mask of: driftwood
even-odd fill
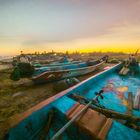
[[[127,114],[120,113],[109,109],[107,109],[101,106],[98,106],[100,105],[95,102],[92,102],[92,105],[90,105],[90,108],[105,115],[106,117],[120,120],[125,120],[131,123],[133,123],[140,122],[140,118],[138,117],[137,117]],[[83,97],[81,97],[78,95],[79,96],[75,95],[72,95],[73,98],[77,100],[81,103],[83,104],[87,104],[89,101],[89,100]]]

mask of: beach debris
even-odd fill
[[[23,92],[18,92],[14,94],[11,96],[14,97],[20,96],[24,94]]]

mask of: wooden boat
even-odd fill
[[[40,83],[49,82],[51,81],[64,79],[66,78],[78,76],[90,73],[96,70],[97,70],[102,67],[102,66],[105,62],[105,60],[99,59],[101,60],[97,60],[88,62],[84,62],[77,64],[67,65],[63,66],[51,67],[45,67],[37,69],[36,70],[33,75],[32,78],[32,80],[36,83]]]
[[[140,134],[139,129],[136,125],[140,120],[140,118],[132,115],[125,114],[125,108],[127,111],[127,107],[119,104],[119,108],[114,107],[115,101],[116,103],[117,98],[111,103],[105,100],[108,95],[109,98],[115,96],[112,94],[106,93],[102,95],[105,99],[101,99],[100,95],[95,94],[91,89],[92,86],[94,89],[99,90],[99,80],[102,86],[102,83],[106,78],[112,74],[114,74],[116,70],[120,68],[120,64],[118,64],[97,74],[89,78],[66,90],[61,92],[54,96],[42,102],[23,113],[18,115],[14,116],[7,121],[7,125],[10,129],[3,127],[3,132],[7,132],[5,136],[5,140],[60,140],[58,139],[65,140],[77,140],[75,139],[84,140],[91,140],[95,139],[104,140],[123,140],[127,138],[133,140],[139,140]],[[137,131],[129,128],[129,127],[135,126],[135,128],[138,128]],[[97,102],[97,98],[99,98],[100,102]],[[124,122],[124,124],[121,123]]]
[[[75,64],[64,65],[60,66],[49,66],[37,68],[35,68],[29,63],[17,63],[19,64],[15,66],[15,68],[11,74],[10,78],[15,81],[25,77],[27,78],[32,77],[32,80],[36,83],[41,83],[48,82],[56,80],[60,80],[71,77],[83,75],[94,71],[95,70],[96,70],[102,66],[104,62],[108,59],[108,56],[105,56],[101,58],[102,59],[91,61],[83,62]]]

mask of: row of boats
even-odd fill
[[[90,73],[101,68],[103,64],[107,61],[108,57],[109,56],[105,56],[97,60],[86,61],[84,62],[80,61],[76,61],[61,63],[56,63],[44,65],[39,65],[41,66],[36,65],[36,63],[33,64],[24,62],[17,63],[13,72],[11,75],[11,79],[14,80],[18,80],[22,77],[30,77],[36,84],[48,82],[65,79],[71,77],[79,76]]]

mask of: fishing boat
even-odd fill
[[[36,83],[41,83],[48,82],[56,80],[59,80],[71,77],[79,76],[90,73],[96,70],[97,70],[102,67],[105,62],[107,58],[105,57],[101,58],[102,59],[87,62],[83,62],[78,64],[74,64],[61,66],[51,67],[44,67],[36,69],[32,77],[32,80]]]
[[[11,74],[10,79],[16,81],[20,79],[20,78],[29,77],[27,78],[32,77],[32,80],[36,83],[43,83],[52,81],[56,80],[60,80],[71,77],[78,76],[82,75],[87,74],[96,70],[97,70],[107,61],[108,57],[109,56],[103,56],[103,57],[97,60],[93,60],[84,62],[76,63],[78,64],[73,64],[58,66],[48,66],[44,67],[36,68],[29,63],[18,63],[15,67],[12,73]]]
[[[95,139],[104,140],[122,140],[126,139],[133,140],[139,140],[140,136],[140,128],[139,124],[140,120],[140,111],[130,108],[131,104],[127,101],[135,95],[136,88],[134,88],[134,84],[139,88],[140,78],[131,77],[121,77],[118,73],[118,69],[120,69],[121,64],[119,63],[89,78],[66,90],[61,92],[54,96],[42,102],[23,113],[18,115],[14,116],[7,121],[7,126],[9,126],[9,129],[3,129],[4,132],[7,132],[5,136],[6,140],[60,140],[91,140]],[[135,83],[132,80],[134,81],[135,78]]]

